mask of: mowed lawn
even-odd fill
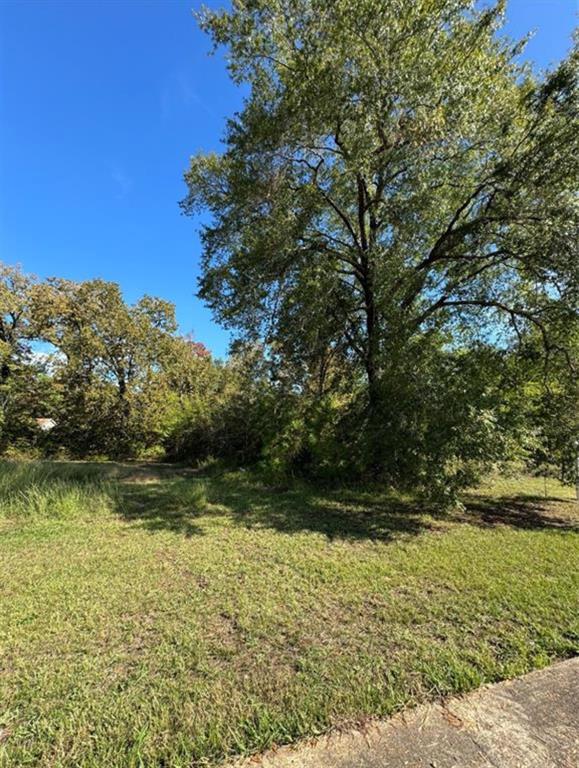
[[[202,477],[191,472],[143,466],[3,463],[0,470],[0,766],[188,767],[209,765],[370,716],[385,715],[423,700],[520,674],[576,653],[579,645],[579,516],[571,492],[549,479],[546,500],[543,479],[503,479],[466,498],[466,510],[445,515],[418,502],[377,492],[312,490],[307,488],[269,489],[247,472]]]

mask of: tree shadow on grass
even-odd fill
[[[475,499],[471,498],[467,501],[465,513],[462,517],[465,521],[483,527],[493,527],[499,525],[504,525],[516,528],[530,530],[543,530],[547,529],[563,531],[579,531],[579,520],[572,517],[573,502],[564,502],[560,499],[526,495],[503,497],[499,498],[487,496],[482,496]]]
[[[386,491],[343,488],[338,490],[324,489],[310,485],[295,485],[284,491],[265,486],[249,474],[237,473],[226,475],[203,474],[192,468],[142,462],[111,463],[83,462],[47,462],[21,466],[17,463],[3,468],[11,473],[13,488],[22,490],[41,481],[44,486],[64,480],[68,483],[85,485],[101,481],[109,482],[114,490],[115,506],[122,517],[151,531],[171,531],[188,537],[203,534],[200,518],[222,516],[235,525],[250,529],[268,528],[287,534],[306,532],[321,534],[329,539],[384,541],[416,535],[440,526],[441,522],[467,523],[487,528],[500,525],[529,530],[579,531],[579,519],[573,502],[565,502],[561,499],[527,495],[503,497],[467,495],[463,512],[448,512],[419,500],[402,498]]]
[[[382,495],[378,497],[365,493],[321,491],[315,488],[303,487],[281,491],[265,487],[257,482],[239,482],[239,478],[223,479],[198,477],[170,481],[140,482],[131,480],[120,483],[118,511],[125,520],[138,524],[152,532],[167,530],[187,536],[204,535],[203,527],[200,523],[200,518],[221,517],[231,524],[248,529],[271,529],[287,534],[306,532],[324,535],[328,539],[386,541],[403,536],[413,536],[433,527],[433,521],[420,506]]]
[[[306,487],[281,491],[247,485],[240,486],[227,482],[219,482],[210,488],[207,495],[218,505],[224,508],[235,524],[250,529],[273,529],[282,533],[295,534],[306,532],[324,535],[329,541],[340,540],[354,540],[387,541],[404,536],[412,536],[435,527],[432,518],[425,509],[385,493],[379,495],[347,490],[330,491]]]
[[[466,523],[486,528],[500,525],[529,530],[551,529],[559,531],[578,530],[577,520],[557,514],[551,500],[533,497],[512,497],[499,499],[490,497],[469,497],[462,512],[448,512],[419,500],[407,500],[385,492],[367,492],[360,490],[321,490],[311,486],[302,486],[281,491],[266,487],[256,481],[233,475],[229,477],[190,477],[146,483],[130,482],[123,485],[121,511],[125,519],[136,522],[152,532],[167,530],[187,536],[203,535],[200,518],[220,516],[237,526],[250,530],[271,529],[286,534],[312,533],[324,535],[329,541],[342,540],[352,541],[361,540],[383,542],[415,536],[427,531],[440,530],[443,523]]]
[[[120,484],[118,511],[125,520],[138,524],[150,531],[169,531],[189,537],[196,535],[203,535],[203,530],[198,522],[199,518],[207,513],[203,484],[195,480],[172,480],[148,482],[136,482],[134,480]]]

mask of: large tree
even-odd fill
[[[208,208],[213,220],[203,230],[204,258],[200,292],[223,323],[264,339],[286,360],[306,362],[334,350],[357,365],[365,378],[369,414],[377,413],[392,366],[434,340],[448,348],[479,335],[496,344],[503,329],[517,337],[536,327],[549,354],[564,349],[565,327],[576,320],[578,292],[578,202],[577,50],[541,80],[518,61],[521,46],[498,34],[504,13],[503,1],[483,10],[472,0],[234,0],[230,11],[206,11],[201,22],[216,44],[228,46],[230,74],[249,89],[242,110],[228,122],[224,153],[194,156],[185,177],[190,191],[182,206],[189,213]]]

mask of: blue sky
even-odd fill
[[[120,283],[129,302],[147,292],[174,301],[182,332],[191,332],[219,356],[226,354],[228,335],[213,322],[209,312],[195,296],[200,249],[195,223],[181,215],[178,202],[186,193],[182,177],[190,155],[198,151],[219,149],[225,118],[241,105],[241,94],[228,80],[222,56],[208,57],[209,42],[197,28],[190,11],[201,4],[192,0],[0,0],[0,259],[43,277],[56,275],[78,280],[99,277]],[[577,11],[576,0],[510,0],[508,33],[517,38],[533,29],[537,30],[524,55],[542,68],[561,59],[569,48]],[[217,7],[224,3],[212,1],[205,4]]]

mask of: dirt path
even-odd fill
[[[374,722],[365,729],[333,734],[293,748],[287,747],[237,765],[255,768],[577,768],[579,764],[579,657],[511,681],[485,687],[463,697],[453,697],[442,703],[426,705],[384,721]]]

